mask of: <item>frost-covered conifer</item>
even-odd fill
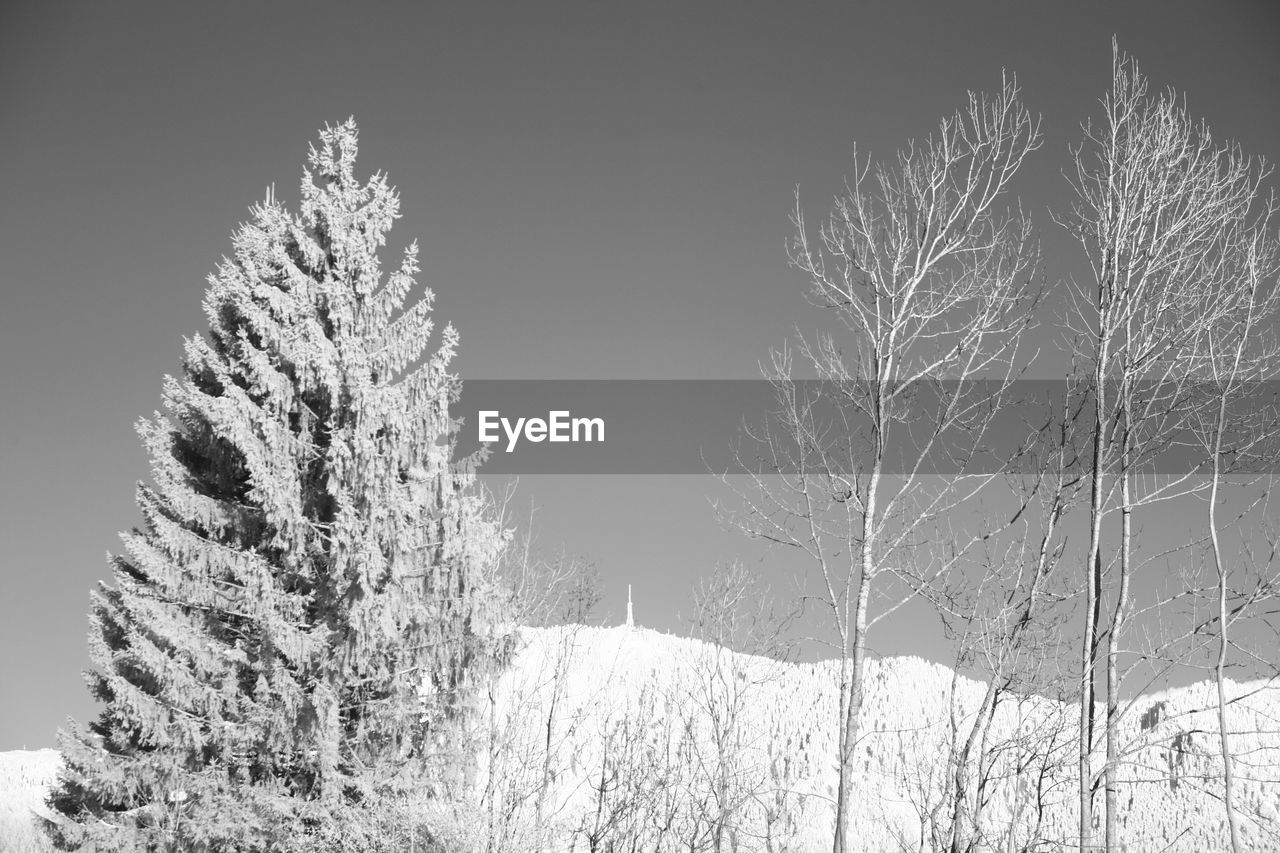
[[[398,197],[381,173],[362,183],[355,175],[357,127],[352,120],[322,132],[303,179],[300,215],[292,215],[270,194],[233,238],[234,252],[211,277],[204,305],[210,332],[186,340],[182,376],[164,380],[164,413],[140,422],[138,429],[152,460],[152,482],[136,488],[144,525],[123,536],[124,552],[111,559],[114,581],[94,593],[89,688],[105,707],[96,723],[62,733],[64,771],[48,802],[62,820],[49,829],[60,845],[94,841],[98,849],[247,850],[280,846],[271,829],[289,826],[295,837],[410,790],[443,792],[464,761],[457,736],[471,684],[508,655],[491,569],[505,540],[473,478],[475,459],[452,460],[456,423],[448,414],[460,384],[447,370],[459,337],[449,325],[430,354],[432,293],[412,301],[417,249],[411,245],[398,269],[384,277],[377,256],[398,213]]]

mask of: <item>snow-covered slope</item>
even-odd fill
[[[780,665],[766,659],[722,653],[700,643],[644,630],[579,628],[527,632],[528,646],[498,705],[511,710],[497,722],[518,742],[533,733],[525,749],[497,750],[528,765],[551,755],[552,775],[560,781],[553,798],[561,835],[589,836],[601,803],[608,812],[611,772],[628,767],[679,792],[675,798],[703,802],[722,772],[727,752],[738,802],[729,796],[741,849],[829,850],[836,783],[838,663]],[[948,668],[916,658],[870,660],[851,816],[855,851],[919,850],[931,827],[949,816],[939,800],[954,720],[962,737],[982,697],[984,685],[954,675]],[[1139,698],[1126,718],[1123,779],[1134,781],[1121,787],[1121,835],[1128,851],[1213,851],[1226,846],[1212,688],[1204,684]],[[1033,838],[1069,843],[1076,831],[1074,751],[1078,709],[1036,697],[1010,697],[1002,703],[984,742],[999,759],[991,769],[981,826],[993,850],[1019,850]],[[1229,696],[1248,696],[1232,706],[1233,750],[1239,757],[1236,800],[1249,850],[1280,851],[1280,784],[1269,780],[1280,779],[1280,691],[1259,690],[1260,685],[1231,684]],[[689,833],[691,818],[659,795],[639,823],[674,825]],[[715,729],[736,729],[730,749],[716,748]],[[557,665],[566,672],[553,713],[551,702]],[[629,753],[618,745],[637,737],[647,746]],[[508,765],[494,775],[508,780],[519,775]],[[652,801],[655,793],[641,790],[633,798]],[[739,705],[736,727],[724,722]]]
[[[59,764],[58,752],[49,749],[34,751],[20,750],[0,753],[0,853],[23,853],[47,850],[49,847],[32,822],[32,810],[41,808],[44,793],[55,777]]]
[[[477,784],[484,797],[483,832],[508,839],[504,849],[606,849],[617,838],[641,839],[636,849],[711,849],[710,838],[722,832],[723,850],[818,851],[829,849],[836,782],[837,663],[781,664],[642,629],[577,627],[525,631],[523,652],[487,703],[477,735],[484,757]],[[963,734],[984,687],[915,657],[870,661],[851,818],[855,851],[919,850],[930,827],[950,814],[939,798],[954,723]],[[1128,851],[1212,851],[1225,849],[1216,726],[1209,684],[1139,698],[1128,717],[1125,783],[1121,788],[1122,836]],[[1076,824],[1073,768],[1076,710],[1039,698],[1010,698],[1001,705],[985,743],[999,759],[990,770],[980,825],[994,850],[1018,850],[1031,838],[1069,842]],[[1229,693],[1247,697],[1233,705],[1234,748],[1239,757],[1237,799],[1246,844],[1252,851],[1280,850],[1280,784],[1268,780],[1280,777],[1280,693],[1238,683]],[[57,767],[55,752],[0,753],[0,853],[38,849],[28,818]]]

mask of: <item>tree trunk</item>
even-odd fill
[[[497,674],[490,676],[488,690],[488,764],[484,791],[482,796],[487,814],[487,833],[486,850],[490,853],[494,852],[498,829],[497,825],[499,806],[497,799],[497,789],[498,769],[496,765],[499,759],[499,730],[497,706]]]
[[[988,683],[983,699],[964,743],[955,762],[952,785],[954,797],[950,847],[951,853],[965,853],[969,848],[966,827],[968,822],[967,807],[968,792],[967,787],[968,767],[975,745],[984,734],[994,712],[997,690],[996,675]],[[981,751],[978,756],[979,765],[982,761]],[[972,818],[976,824],[977,816],[976,811]]]
[[[864,698],[863,672],[865,665],[865,642],[866,618],[870,584],[864,578],[859,584],[853,635],[853,643],[848,695],[845,710],[839,767],[839,783],[837,801],[834,853],[847,853],[847,812],[851,797],[855,744],[859,735],[860,713]]]
[[[551,686],[551,692],[544,729],[541,777],[535,799],[535,832],[537,843],[544,844],[549,840],[546,825],[546,809],[553,778],[553,743],[559,703],[568,668],[576,644],[576,627],[570,635],[568,640],[560,639]]]
[[[1208,508],[1208,523],[1218,580],[1218,601],[1219,641],[1215,672],[1220,747],[1223,761],[1223,803],[1227,815],[1232,853],[1241,853],[1238,819],[1234,805],[1234,759],[1231,751],[1225,690],[1225,671],[1229,642],[1228,634],[1227,571],[1221,549],[1216,520],[1216,508],[1220,478],[1221,437],[1225,412],[1225,395],[1220,403],[1219,420],[1214,450],[1212,479]]]
[[[1092,802],[1092,766],[1091,755],[1093,740],[1095,667],[1100,613],[1100,596],[1102,579],[1101,544],[1103,500],[1103,462],[1105,386],[1099,370],[1098,389],[1094,428],[1091,481],[1091,514],[1090,545],[1085,577],[1086,596],[1085,619],[1081,650],[1081,699],[1078,747],[1079,815],[1079,852],[1084,853],[1092,848],[1093,817]]]
[[[852,644],[847,696],[845,703],[840,740],[839,775],[835,820],[834,853],[847,853],[847,814],[851,796],[854,748],[859,733],[860,713],[863,701],[863,675],[865,664],[865,642],[868,603],[874,564],[873,536],[876,508],[876,498],[880,474],[880,460],[878,452],[869,480],[862,527],[861,570],[857,587],[855,609],[851,633]]]
[[[1128,603],[1131,567],[1132,515],[1129,477],[1125,472],[1122,476],[1122,530],[1120,574],[1116,604],[1109,632],[1106,665],[1106,715],[1105,736],[1106,740],[1105,789],[1105,849],[1110,853],[1119,849],[1118,828],[1118,785],[1120,708],[1118,656],[1120,652],[1119,645]]]

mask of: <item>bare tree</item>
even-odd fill
[[[813,243],[797,200],[790,260],[809,280],[813,300],[841,321],[848,337],[801,338],[797,347],[805,370],[819,377],[816,394],[794,380],[792,350],[777,352],[765,374],[774,382],[780,405],[774,422],[756,436],[765,451],[758,465],[745,465],[751,485],[741,489],[725,478],[743,504],[731,517],[746,533],[799,550],[816,566],[821,593],[814,597],[831,617],[833,645],[840,655],[839,768],[833,851],[845,853],[855,745],[858,740],[868,631],[876,622],[952,567],[965,549],[942,549],[955,530],[924,536],[925,529],[945,527],[949,513],[984,488],[997,476],[933,476],[937,469],[962,472],[981,448],[984,433],[1011,382],[1019,341],[1030,320],[1034,294],[1030,284],[1038,256],[1027,219],[996,208],[1025,158],[1040,145],[1039,125],[1020,102],[1017,84],[1008,78],[994,97],[971,95],[966,109],[942,121],[937,134],[900,152],[895,163],[875,169],[855,154],[855,171]],[[873,596],[899,595],[875,616],[870,613]],[[931,400],[928,416],[922,418],[921,399]]]
[[[707,793],[698,821],[707,824],[706,847],[715,853],[739,848],[738,838],[758,834],[750,818],[762,802],[786,799],[787,791],[778,791],[770,772],[768,744],[764,731],[752,725],[754,706],[761,701],[761,687],[781,676],[791,648],[785,636],[790,614],[779,613],[768,589],[738,561],[721,565],[695,588],[691,635],[700,642],[690,648],[686,671],[691,675],[689,693],[683,704],[694,718],[698,735],[689,743],[693,784]]]
[[[1251,462],[1271,466],[1280,460],[1276,452],[1276,413],[1272,407],[1260,406],[1264,384],[1280,366],[1280,350],[1267,337],[1280,313],[1280,289],[1275,281],[1280,270],[1280,245],[1270,227],[1275,208],[1273,200],[1256,213],[1247,208],[1240,210],[1226,238],[1224,271],[1219,288],[1207,295],[1221,306],[1215,313],[1219,321],[1208,328],[1196,367],[1211,391],[1198,415],[1195,431],[1210,467],[1206,517],[1216,584],[1216,617],[1217,651],[1213,669],[1216,686],[1219,741],[1223,765],[1223,799],[1233,853],[1241,853],[1240,831],[1234,796],[1235,764],[1230,743],[1226,674],[1231,643],[1230,628],[1267,590],[1265,581],[1233,601],[1232,572],[1222,542],[1219,513],[1225,479],[1235,469],[1252,468]]]
[[[535,529],[536,509],[531,506],[525,523],[505,554],[500,567],[508,594],[507,608],[521,632],[519,654],[538,656],[504,679],[492,678],[488,685],[488,713],[485,784],[480,796],[484,820],[483,853],[501,853],[545,846],[556,835],[550,821],[557,807],[553,802],[558,763],[564,746],[577,736],[583,722],[566,709],[569,677],[576,661],[579,630],[600,598],[594,566],[561,550],[548,555],[538,547]],[[509,490],[500,503],[505,518],[513,496]]]
[[[1049,774],[1060,726],[1037,725],[1031,733],[1015,732],[1005,739],[992,733],[997,713],[1004,703],[1020,704],[1039,697],[1054,700],[1063,695],[1063,672],[1058,665],[1062,628],[1069,613],[1061,606],[1072,598],[1059,573],[1066,544],[1062,523],[1083,487],[1084,477],[1075,441],[1083,400],[1073,384],[1062,397],[1061,411],[1052,411],[1028,455],[1036,458],[1006,537],[986,544],[975,572],[960,574],[954,583],[928,592],[952,635],[956,649],[951,693],[948,768],[940,802],[950,806],[949,821],[933,821],[934,849],[968,853],[989,842],[982,812],[990,797],[990,788],[1001,780],[998,764],[1024,773],[1029,761],[1039,761],[1041,779]],[[986,673],[980,703],[962,728],[956,702],[956,682],[967,667]],[[1036,788],[1037,813],[1043,817],[1043,788]],[[1035,711],[1045,714],[1052,701],[1032,702]],[[1032,832],[1024,843],[1039,841]]]
[[[1044,835],[1045,814],[1060,801],[1059,780],[1064,778],[1072,734],[1063,704],[1070,681],[1059,664],[1064,641],[1062,634],[1075,596],[1062,571],[1067,542],[1064,521],[1086,482],[1076,439],[1086,401],[1082,382],[1070,382],[1060,400],[1050,400],[1045,420],[1012,462],[1017,471],[1006,477],[1014,505],[1012,520],[974,551],[967,567],[924,592],[941,617],[954,650],[946,715],[924,731],[911,733],[911,741],[924,741],[923,754],[901,755],[907,795],[920,821],[918,838],[899,837],[902,850],[962,853],[999,847],[1010,851],[1034,848],[1052,842]],[[1011,805],[1006,814],[989,818],[986,809],[995,797]],[[962,674],[973,673],[979,681],[975,684]]]
[[[1079,748],[1080,850],[1092,848],[1096,679],[1100,665],[1104,671],[1106,850],[1115,850],[1118,843],[1118,750],[1120,654],[1131,607],[1131,583],[1134,571],[1133,514],[1139,508],[1182,495],[1194,486],[1191,473],[1155,478],[1157,460],[1186,425],[1193,390],[1187,365],[1221,307],[1205,299],[1224,272],[1223,234],[1256,192],[1257,175],[1237,148],[1216,143],[1204,125],[1193,122],[1180,98],[1171,90],[1153,97],[1135,62],[1113,46],[1112,88],[1102,100],[1103,121],[1084,125],[1084,141],[1075,149],[1070,179],[1077,200],[1063,222],[1083,248],[1091,264],[1093,286],[1077,290],[1071,327],[1093,368],[1094,410],[1089,550],[1085,567],[1086,602],[1081,650],[1081,736]],[[1120,526],[1114,561],[1104,558],[1104,519],[1118,511]]]
[[[594,564],[584,558],[571,555],[562,547],[557,551],[549,553],[538,544],[535,526],[537,507],[531,503],[526,520],[519,528],[520,533],[506,551],[500,569],[510,600],[508,606],[518,624],[529,627],[569,624],[586,624],[601,600],[598,572]],[[500,518],[510,517],[510,505],[514,498],[514,488],[510,488],[499,500]]]
[[[607,712],[597,720],[600,747],[594,768],[587,771],[590,802],[574,832],[571,850],[581,838],[589,853],[633,853],[679,849],[677,839],[686,834],[685,817],[686,793],[690,790],[678,752],[687,738],[687,721],[663,719],[658,709],[663,698],[653,686],[647,685],[617,713]]]

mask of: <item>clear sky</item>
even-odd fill
[[[1066,148],[1108,84],[1111,36],[1137,56],[1155,84],[1180,87],[1195,112],[1252,151],[1280,159],[1280,8],[1273,3],[979,4],[638,3],[620,4],[9,3],[0,8],[0,532],[5,564],[0,592],[0,749],[49,746],[62,717],[93,713],[78,673],[85,665],[87,591],[103,577],[116,532],[137,522],[131,484],[147,473],[132,423],[158,406],[161,376],[177,369],[181,336],[201,330],[203,279],[229,247],[229,234],[270,183],[293,204],[307,146],[323,123],[357,117],[364,169],[385,169],[402,194],[404,217],[391,234],[393,247],[419,239],[424,281],[438,292],[438,315],[461,329],[463,378],[754,378],[757,363],[795,327],[814,322],[783,252],[794,188],[819,215],[849,166],[852,147],[885,156],[962,103],[966,90],[998,86],[1002,67],[1017,73],[1028,105],[1044,117],[1045,142],[1016,188],[1044,229],[1047,272],[1058,277],[1079,269],[1079,260],[1045,213],[1065,200]],[[627,582],[634,584],[638,622],[673,630],[693,579],[720,558],[761,556],[717,526],[707,502],[714,486],[706,477],[526,477],[521,494],[541,504],[541,538],[597,561],[613,617],[621,618]],[[909,626],[880,640],[882,651],[930,651]]]

